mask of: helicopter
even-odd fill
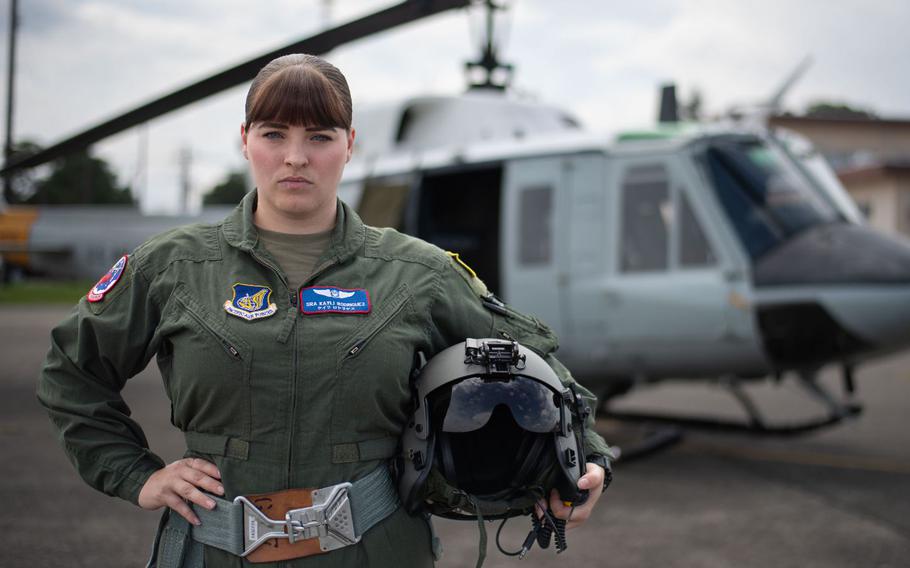
[[[771,130],[761,120],[687,124],[667,119],[659,127],[610,135],[587,132],[570,114],[558,107],[512,97],[506,88],[511,67],[498,61],[493,38],[493,2],[488,1],[487,37],[480,58],[468,68],[483,71],[467,92],[456,96],[417,97],[356,112],[357,147],[339,188],[339,197],[353,205],[367,224],[393,227],[458,253],[502,300],[546,322],[561,339],[560,358],[581,382],[598,394],[602,407],[614,416],[743,429],[764,434],[796,434],[834,424],[861,411],[854,399],[856,365],[910,345],[910,243],[867,227],[843,187],[807,141],[794,134]],[[671,379],[699,381],[720,378],[743,408],[747,420],[737,422],[612,412],[609,403],[640,385]],[[742,387],[748,382],[787,375],[827,406],[826,416],[788,424],[768,423]],[[30,158],[5,166],[3,173],[36,164],[66,150],[193,101],[242,73],[229,70],[105,123]],[[820,368],[840,364],[846,397],[833,394],[817,381]],[[320,53],[305,41],[250,61],[245,72],[251,77],[265,60],[298,49]],[[463,6],[470,2],[417,2],[398,5],[419,13]],[[338,44],[320,40],[320,50]],[[58,245],[44,240],[46,251]]]

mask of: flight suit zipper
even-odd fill
[[[298,327],[297,322],[298,318],[302,317],[299,306],[299,297],[302,289],[319,276],[327,269],[335,264],[333,260],[322,265],[312,272],[308,279],[294,291],[296,301],[291,303],[297,308],[297,315],[295,321],[293,339],[294,344],[292,370],[293,368],[293,378],[291,388],[291,400],[289,413],[288,432],[287,468],[286,473],[286,483],[289,488],[292,482],[292,476],[294,440],[294,430],[296,423],[297,390],[298,361],[299,357],[298,338]]]
[[[395,308],[380,324],[376,326],[364,337],[358,339],[347,351],[344,360],[347,360],[358,356],[365,346],[388,325],[403,308],[407,302],[402,300]]]
[[[291,341],[293,342],[293,352],[291,378],[291,385],[289,419],[287,426],[288,437],[286,477],[285,483],[289,486],[291,482],[291,470],[293,461],[294,417],[296,409],[298,363],[298,342],[297,337],[298,331],[297,318],[295,316]],[[249,254],[258,262],[275,273],[285,286],[292,306],[296,308],[298,306],[297,297],[299,293],[299,289],[292,291],[289,282],[280,269],[251,249]]]

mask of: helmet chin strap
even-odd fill
[[[535,468],[538,464],[547,445],[547,436],[538,435],[530,439],[526,439],[522,444],[516,456],[516,468],[512,483],[512,487],[523,487],[529,484]]]
[[[438,436],[439,448],[443,475],[457,486],[461,485],[457,474],[457,470],[454,463],[454,457],[449,433],[440,431]]]

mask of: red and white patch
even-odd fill
[[[125,271],[128,259],[128,255],[124,255],[115,263],[105,276],[103,276],[89,292],[86,297],[89,302],[100,302],[104,297],[117,283]]]

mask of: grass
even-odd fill
[[[92,288],[94,282],[88,281],[26,280],[8,284],[0,284],[0,304],[74,304]]]

